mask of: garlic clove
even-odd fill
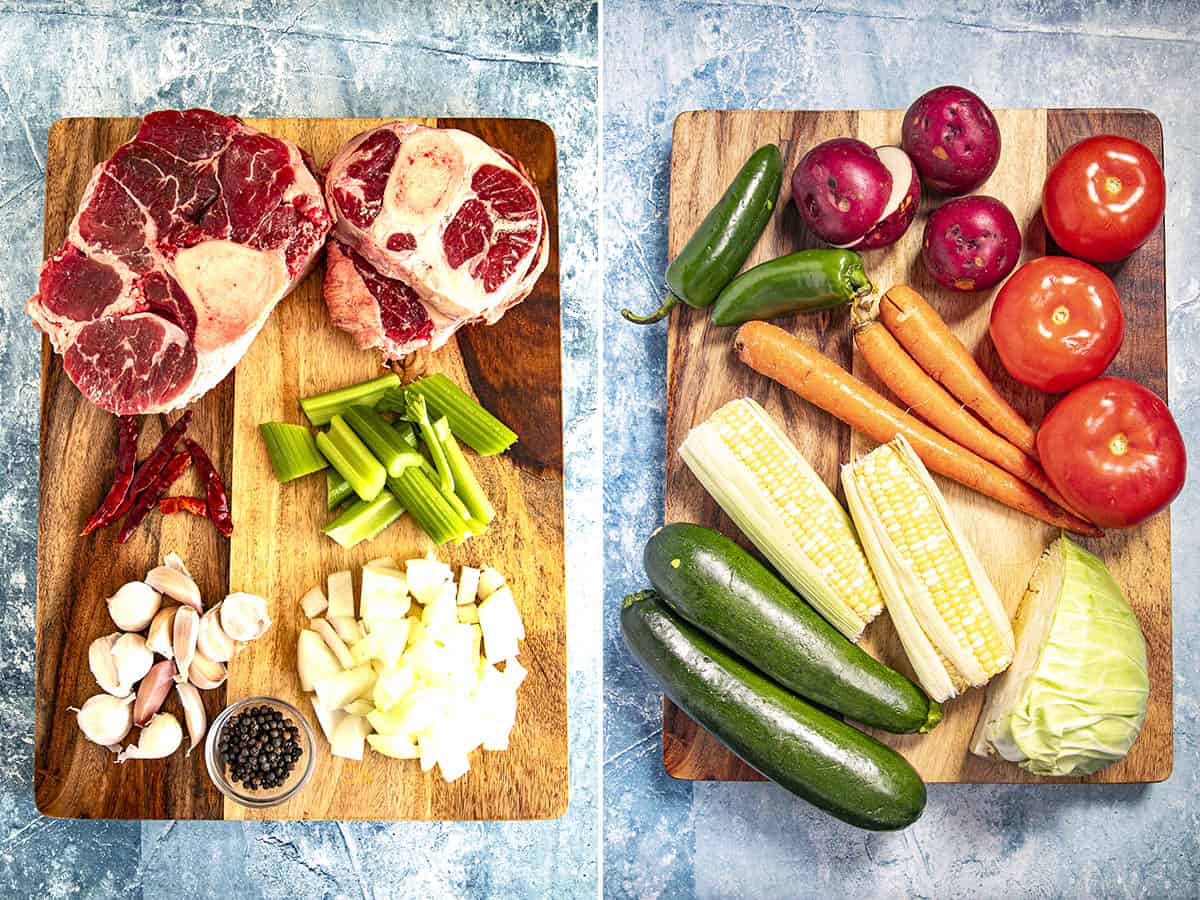
[[[122,632],[116,632],[96,639],[89,645],[89,667],[99,686],[107,693],[119,698],[129,696],[131,685],[122,685],[113,655],[113,646],[122,635]]]
[[[171,713],[159,713],[154,716],[142,730],[137,743],[129,745],[117,756],[116,763],[122,763],[128,759],[157,759],[165,757],[176,751],[182,742],[182,729],[177,719]]]
[[[187,680],[201,690],[211,690],[221,685],[226,680],[227,674],[226,666],[221,662],[212,660],[198,650],[191,662],[188,672]]]
[[[121,631],[134,632],[143,630],[150,624],[161,605],[161,594],[146,582],[129,582],[118,589],[116,593],[107,600],[108,610],[113,621]]]
[[[133,709],[133,722],[139,726],[145,726],[160,709],[170,689],[176,670],[174,660],[166,659],[154,664],[139,685]]]
[[[197,649],[211,660],[218,662],[225,662],[231,659],[235,651],[235,642],[229,637],[221,626],[219,617],[222,604],[218,603],[203,614],[200,623]]]
[[[165,556],[163,563],[164,566],[174,569],[190,579],[193,577],[181,558],[177,553],[172,551]]]
[[[187,606],[180,606],[173,623],[173,636],[172,645],[178,673],[176,677],[176,681],[187,681],[189,667],[194,657],[198,638],[199,622],[199,616],[195,610]]]
[[[176,684],[184,714],[189,737],[189,744],[186,756],[199,744],[207,729],[207,715],[200,694],[196,687],[189,683],[184,682]]]
[[[132,703],[134,699],[132,695],[122,698],[115,697],[107,692],[93,696],[83,703],[82,707],[70,707],[77,715],[77,722],[84,736],[90,741],[104,746],[117,745],[126,737],[133,725]]]
[[[120,682],[129,690],[149,672],[154,660],[154,654],[148,647],[145,639],[140,634],[130,633],[119,637],[112,647],[112,653]]]
[[[150,624],[146,639],[147,645],[152,652],[169,659],[173,658],[172,637],[172,629],[175,616],[177,611],[180,607],[172,605],[160,609]]]
[[[221,603],[220,623],[227,635],[237,641],[247,642],[255,640],[263,635],[272,623],[267,612],[267,603],[265,599],[253,594],[239,592],[230,594]]]
[[[164,564],[149,571],[145,579],[147,584],[199,613],[204,611],[199,588],[189,574]]]

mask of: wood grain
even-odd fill
[[[363,764],[331,759],[321,737],[315,777],[289,804],[254,813],[223,799],[207,777],[201,753],[114,766],[105,750],[83,740],[66,708],[97,692],[86,662],[88,642],[113,630],[103,599],[122,582],[138,578],[166,552],[175,548],[189,563],[209,604],[235,589],[260,593],[270,600],[273,628],[233,663],[226,686],[204,694],[211,720],[227,702],[264,693],[294,702],[317,727],[294,674],[296,635],[304,620],[296,601],[333,571],[383,555],[405,558],[425,552],[428,541],[406,517],[371,543],[346,551],[319,534],[325,518],[323,477],[277,485],[256,428],[264,420],[303,422],[297,399],[379,373],[381,361],[329,326],[321,294],[320,267],[281,303],[234,372],[195,405],[191,433],[206,446],[230,481],[236,528],[231,542],[219,539],[209,523],[187,516],[151,517],[135,539],[118,548],[110,529],[82,539],[75,536],[106,488],[115,450],[115,421],[82,399],[43,338],[35,794],[39,811],[51,816],[96,818],[442,819],[524,819],[560,816],[567,807],[567,732],[556,150],[550,128],[532,120],[458,119],[423,121],[468,130],[521,159],[539,185],[552,235],[550,263],[531,296],[494,327],[467,329],[441,351],[408,360],[420,371],[441,371],[472,391],[516,430],[521,440],[508,455],[476,460],[478,475],[499,513],[487,535],[440,554],[453,563],[492,563],[508,575],[527,625],[522,661],[529,667],[509,752],[474,754],[472,773],[451,785],[420,771],[415,761],[393,761],[371,753]],[[52,127],[47,158],[46,253],[60,245],[92,168],[135,132],[137,119],[66,119]],[[297,142],[322,167],[347,138],[387,120],[249,119],[250,126]],[[141,447],[146,451],[172,416],[147,417]],[[166,708],[181,713],[173,696]]]
[[[1137,611],[1149,648],[1151,694],[1143,733],[1126,759],[1087,779],[1044,779],[1004,763],[987,762],[970,755],[966,748],[985,694],[975,690],[948,704],[944,722],[929,736],[876,735],[902,752],[927,781],[1000,783],[1045,781],[1144,782],[1165,780],[1172,768],[1170,520],[1162,514],[1139,527],[1083,543],[1104,558]],[[723,403],[738,396],[753,396],[778,419],[817,471],[837,491],[837,466],[868,451],[873,445],[862,436],[738,363],[730,351],[731,332],[711,325],[706,312],[684,308],[673,315],[668,340],[668,385],[666,521],[697,521],[745,541],[675,454],[687,431]],[[670,254],[677,252],[747,156],[765,141],[779,142],[789,175],[801,155],[820,140],[849,134],[874,145],[897,142],[903,111],[815,112],[696,111],[680,115],[675,125],[670,192]],[[1162,156],[1162,132],[1156,117],[1141,111],[997,110],[1005,148],[998,169],[979,191],[999,197],[1013,210],[1024,235],[1023,259],[1049,252],[1040,213],[1040,189],[1049,165],[1071,143],[1091,134],[1109,132],[1137,138]],[[984,369],[1020,411],[1036,423],[1043,416],[1051,400],[1008,379],[986,335],[992,294],[958,295],[943,290],[927,276],[920,258],[921,233],[927,213],[944,198],[925,198],[917,221],[897,246],[864,254],[869,274],[880,289],[907,282],[929,299],[976,355]],[[1126,340],[1110,371],[1139,381],[1166,397],[1165,275],[1162,225],[1149,242],[1124,264],[1106,267],[1118,287],[1128,322]],[[1011,613],[1015,609],[1038,556],[1055,534],[1051,529],[941,478],[937,479]],[[667,772],[681,779],[756,780],[762,777],[665,699],[662,751]],[[781,320],[784,325],[878,388],[878,382],[854,352],[845,311]],[[780,208],[747,266],[817,243],[797,219],[785,180]],[[911,675],[893,627],[885,615],[868,629],[862,645],[885,662]]]

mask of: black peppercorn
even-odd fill
[[[290,718],[286,718],[277,710],[260,704],[230,718],[218,736],[217,747],[231,780],[249,790],[274,789],[284,784],[302,755],[298,727]]]

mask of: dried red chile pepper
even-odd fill
[[[118,543],[124,544],[167,490],[182,474],[192,462],[192,456],[187,452],[180,451],[159,469],[158,473],[132,504],[118,537]]]
[[[136,459],[138,439],[140,431],[140,420],[137,415],[118,418],[119,432],[117,454],[117,462],[112,485],[98,507],[89,518],[81,534],[86,535],[99,528],[108,525],[117,518],[131,487],[137,463]]]
[[[208,513],[220,533],[228,538],[233,532],[233,523],[227,490],[221,478],[206,453],[194,440],[186,439],[185,444],[205,484],[206,498]]]
[[[186,512],[199,517],[208,518],[207,503],[205,498],[189,496],[172,496],[159,499],[159,509],[161,514],[168,515],[178,512]]]

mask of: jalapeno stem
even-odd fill
[[[621,314],[627,321],[637,324],[652,324],[666,318],[674,307],[681,301],[674,294],[669,294],[657,310],[646,316],[639,315],[627,308],[621,309]]]

